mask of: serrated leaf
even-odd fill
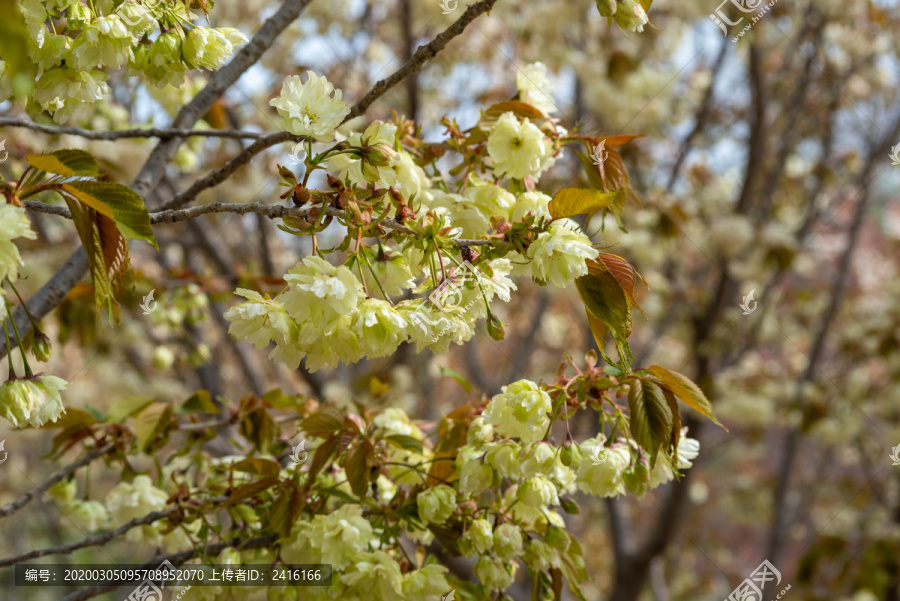
[[[608,271],[599,273],[590,273],[575,280],[575,284],[584,305],[594,318],[612,330],[614,336],[627,338],[631,332],[631,311],[626,295],[614,277]]]
[[[272,460],[258,457],[245,459],[231,465],[230,469],[234,471],[269,477],[275,477],[279,475],[281,468],[279,464]]]
[[[361,498],[367,494],[370,470],[375,451],[367,440],[361,440],[349,450],[344,463],[344,468],[349,483],[354,494]]]
[[[53,174],[71,177],[92,177],[101,175],[97,162],[92,155],[85,151],[76,149],[64,149],[39,155],[30,154],[26,157],[28,161],[34,168]]]
[[[330,407],[326,407],[302,421],[300,425],[300,429],[315,437],[326,438],[344,427],[343,414],[337,409]]]
[[[279,478],[273,477],[265,477],[256,481],[239,487],[233,491],[224,504],[226,506],[232,505],[242,500],[253,497],[279,483]]]
[[[107,413],[105,421],[108,423],[121,423],[127,418],[139,412],[155,401],[154,399],[140,396],[129,396],[117,400],[112,403]]]
[[[548,208],[553,219],[567,218],[582,214],[593,213],[599,210],[611,207],[614,193],[586,188],[570,188],[563,188],[557,192],[549,203]]]
[[[635,298],[634,291],[635,285],[637,280],[644,281],[631,264],[621,257],[617,255],[606,253],[600,253],[596,259],[616,280],[620,285],[630,304],[638,309],[643,315],[643,311],[637,303]]]
[[[260,407],[247,414],[245,418],[240,422],[240,427],[242,435],[253,444],[261,453],[266,453],[275,435],[275,432],[277,427],[271,415],[264,408]]]
[[[444,367],[439,367],[440,373],[445,376],[450,377],[457,381],[464,389],[468,393],[466,394],[471,394],[471,383],[460,373],[450,368]]]
[[[117,314],[117,305],[114,295],[126,276],[129,266],[129,258],[127,244],[112,220],[79,201],[65,196],[65,201],[69,208],[76,228],[89,261],[96,307],[107,307],[110,322],[114,321]]]
[[[661,448],[667,448],[672,438],[672,430],[674,426],[674,419],[670,408],[660,387],[650,381],[637,379],[631,383],[631,389],[628,396],[630,429],[633,438],[648,454],[652,468],[655,464],[658,453]]]
[[[412,436],[402,435],[391,435],[385,437],[385,440],[400,448],[414,452],[421,455],[423,452],[423,447],[422,442]]]
[[[156,439],[158,435],[164,431],[173,415],[172,407],[167,403],[157,403],[148,406],[139,413],[135,418],[135,431],[138,447],[143,451],[147,451],[151,442]]]
[[[76,181],[61,185],[62,190],[99,213],[113,220],[121,233],[127,238],[145,240],[158,250],[158,245],[153,232],[148,209],[139,195],[127,186],[111,182],[93,181]]]
[[[455,463],[459,448],[465,444],[470,420],[466,419],[461,420],[444,418],[439,429],[440,437],[433,456],[427,479],[427,486],[432,487],[442,484],[449,484],[457,478]]]
[[[303,507],[302,496],[297,486],[291,481],[280,493],[272,507],[270,515],[270,524],[273,529],[282,538],[289,536],[293,526]]]
[[[197,391],[181,404],[177,409],[177,413],[182,414],[209,413],[217,413],[219,409],[212,400],[210,391],[203,389]]]
[[[682,374],[669,370],[657,365],[653,365],[647,370],[659,380],[661,385],[670,390],[680,400],[705,416],[717,425],[727,430],[717,419],[714,415],[711,403],[700,388],[692,381]]]

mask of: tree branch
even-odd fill
[[[238,52],[230,62],[212,75],[206,87],[181,109],[171,125],[172,129],[190,129],[215,103],[234,82],[255,63],[274,42],[278,35],[292,23],[312,0],[285,0],[284,4],[265,22],[251,41]],[[35,320],[40,320],[59,304],[76,283],[88,272],[89,263],[83,247],[79,247],[56,273],[28,302],[28,309]],[[158,184],[166,166],[184,141],[185,137],[173,137],[159,142],[146,161],[131,187],[143,198]],[[12,318],[24,327],[28,318],[24,307],[18,307]],[[4,344],[0,349],[0,358],[4,357],[9,350]]]
[[[260,203],[249,203],[243,204],[217,202],[185,209],[175,210],[166,210],[151,214],[151,223],[155,224],[164,223],[176,223],[211,213],[233,213],[242,215],[252,213],[260,214],[272,219],[293,216],[302,216],[308,214],[313,208],[320,208],[320,205],[309,205],[302,207],[295,207],[279,205],[267,205]],[[71,214],[67,208],[36,201],[25,201],[25,208],[37,212],[51,214],[71,219]],[[385,219],[379,224],[389,229],[411,235],[415,234],[412,230],[393,219]],[[455,239],[454,241],[458,247],[471,246],[490,246],[489,240]],[[334,207],[326,207],[325,214],[335,217],[342,217],[346,215],[345,211]]]
[[[153,137],[163,139],[179,137],[187,138],[192,137],[214,137],[234,139],[258,139],[266,136],[265,132],[256,132],[236,130],[195,129],[168,129],[150,128],[144,129],[136,128],[105,132],[91,130],[75,127],[47,125],[21,119],[7,118],[0,118],[0,126],[15,127],[20,127],[54,135],[72,135],[93,140],[117,140],[127,138],[146,138]]]
[[[96,459],[108,453],[114,449],[115,445],[111,443],[97,448],[90,451],[83,457],[60,471],[46,481],[29,492],[23,495],[13,502],[4,506],[0,507],[0,518],[6,517],[16,512],[57,483],[63,480],[82,467],[88,465]]]

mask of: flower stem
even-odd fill
[[[30,321],[33,327],[36,331],[40,331],[39,327],[37,322],[29,310],[26,303],[16,288],[13,284],[7,275],[6,280],[8,284],[13,291],[20,302],[22,307]]]
[[[29,365],[23,343],[20,336],[17,326],[14,319],[8,319],[12,324],[14,333],[16,338],[23,361],[25,370],[25,377],[30,378],[33,374]]]

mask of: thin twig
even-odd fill
[[[21,119],[5,118],[0,118],[0,126],[13,127],[20,127],[54,135],[72,135],[94,140],[117,140],[127,138],[148,138],[153,137],[163,139],[197,137],[215,137],[235,139],[258,139],[265,136],[266,132],[257,132],[237,130],[199,129],[194,130],[184,129],[137,128],[113,131],[96,131],[76,127],[47,125]]]
[[[260,203],[249,203],[243,204],[217,202],[190,208],[175,210],[165,210],[151,214],[151,223],[155,224],[164,223],[175,223],[195,218],[204,214],[217,213],[234,213],[242,215],[253,213],[260,214],[272,219],[293,216],[302,216],[308,214],[315,206],[294,207],[278,205],[268,205]],[[25,207],[31,211],[55,215],[71,219],[71,215],[67,207],[52,205],[37,201],[25,201]],[[392,219],[387,219],[379,223],[389,229],[414,236],[413,230]],[[458,247],[471,246],[486,246],[491,244],[489,240],[457,239],[454,241]],[[326,207],[325,214],[335,217],[342,217],[346,215],[345,211],[332,207]]]
[[[29,492],[24,494],[15,501],[0,508],[0,518],[6,517],[16,512],[22,508],[35,498],[82,467],[88,465],[96,459],[110,452],[115,448],[115,444],[112,443],[96,448],[90,451],[83,457],[60,471],[46,481]]]

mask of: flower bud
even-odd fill
[[[393,165],[399,158],[399,153],[393,148],[384,142],[380,142],[374,145],[366,147],[363,156],[363,161],[377,167],[387,167]]]
[[[621,29],[639,32],[643,32],[643,26],[648,23],[648,17],[642,6],[636,0],[624,0],[618,4],[614,18],[617,24]]]
[[[617,7],[617,3],[616,0],[596,0],[597,7],[599,12],[602,17],[611,17],[615,15]]]
[[[576,442],[569,440],[564,444],[560,454],[560,460],[565,467],[579,466],[583,455],[580,447]]]
[[[479,495],[492,485],[494,478],[494,474],[491,466],[480,460],[473,459],[466,462],[460,471],[459,488],[460,492],[464,494]]]
[[[505,337],[504,323],[492,313],[490,313],[486,321],[487,330],[492,339],[496,341],[502,341]]]
[[[44,333],[39,332],[35,334],[32,350],[33,355],[38,361],[47,362],[51,356],[51,344],[49,339]]]
[[[167,346],[159,346],[154,349],[152,357],[152,364],[155,369],[161,371],[169,369],[174,362],[175,358],[174,354]]]

